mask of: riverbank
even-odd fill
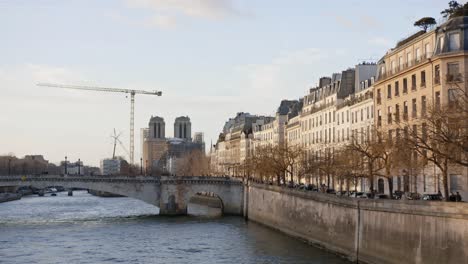
[[[2,203],[17,200],[21,199],[22,195],[18,193],[0,193],[0,203]]]
[[[465,263],[468,258],[468,206],[465,202],[460,204],[440,202],[414,201],[372,200],[342,198],[337,196],[252,183],[246,190],[247,194],[247,208],[249,220],[262,224],[315,245],[334,252],[352,261],[364,263]]]

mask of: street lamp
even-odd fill
[[[65,156],[64,172],[65,175],[67,175],[67,156]]]
[[[8,174],[10,177],[11,171],[11,158],[9,158],[8,161]]]
[[[80,159],[79,157],[78,162],[78,175],[82,175],[80,173],[80,164],[81,166],[80,162],[81,164]]]
[[[143,159],[141,156],[140,161],[140,175],[143,175],[143,169],[142,165],[143,161]]]

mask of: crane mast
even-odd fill
[[[85,90],[106,92],[125,93],[130,94],[130,154],[130,163],[134,165],[134,115],[135,95],[138,94],[152,95],[161,96],[163,92],[159,91],[151,91],[128,89],[117,88],[103,87],[90,86],[70,85],[60,84],[46,83],[38,83],[37,86],[48,87],[61,88],[81,90]]]

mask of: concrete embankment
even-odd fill
[[[0,193],[0,203],[11,201],[17,200],[21,199],[22,195],[18,193]]]
[[[260,223],[334,252],[344,256],[350,260],[366,263],[468,263],[468,203],[455,203],[415,201],[369,200],[342,198],[332,195],[302,191],[258,184],[253,184],[248,187],[248,219]]]

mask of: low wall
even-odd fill
[[[460,204],[440,202],[411,201],[373,200],[342,198],[332,195],[302,191],[252,183],[248,188],[248,219],[266,225],[347,257],[349,260],[367,263],[468,263],[468,204],[464,203]]]

